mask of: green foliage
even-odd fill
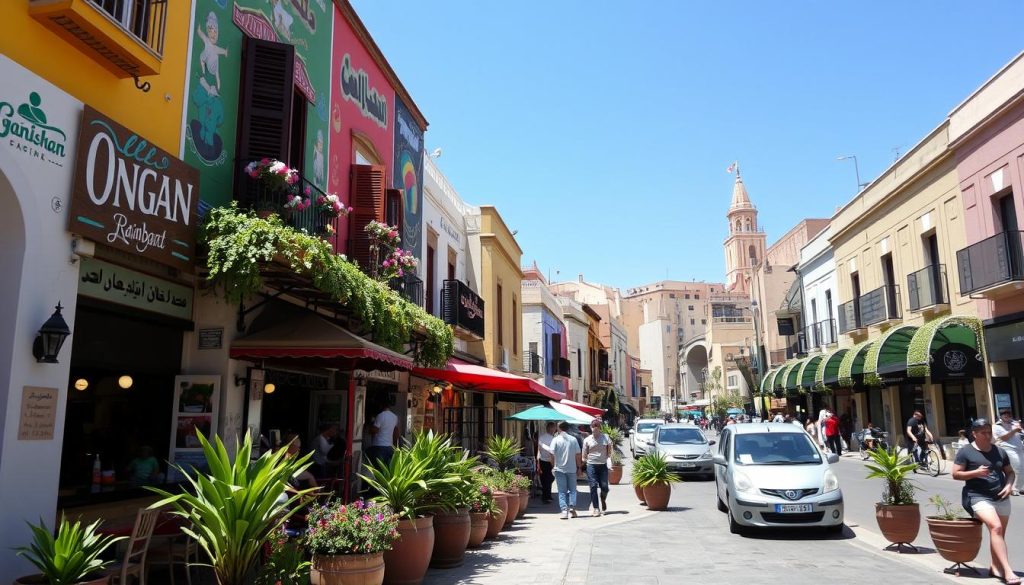
[[[946,327],[959,326],[970,328],[974,335],[981,361],[986,361],[985,356],[986,352],[984,342],[983,327],[981,321],[974,317],[962,316],[946,316],[926,323],[916,332],[908,347],[907,358],[907,374],[911,377],[926,377],[930,375],[930,361],[931,343],[938,330]]]
[[[602,424],[602,432],[609,437],[615,450],[620,450],[624,441],[624,437],[621,431],[616,427],[606,424]]]
[[[659,453],[650,453],[640,457],[634,464],[632,474],[632,483],[640,487],[645,487],[656,484],[663,483],[677,483],[679,480],[678,476],[669,468],[666,457]]]
[[[916,469],[917,465],[909,455],[900,456],[896,449],[892,448],[886,450],[876,448],[867,452],[873,461],[866,466],[871,471],[866,477],[870,479],[875,478],[882,479],[884,483],[882,494],[882,503],[886,505],[906,505],[915,503],[915,487],[912,481],[907,476]]]
[[[640,418],[645,419],[663,419],[662,414],[657,411],[653,410],[648,410],[640,415]]]
[[[334,500],[328,504],[314,506],[309,513],[308,519],[309,529],[303,540],[310,553],[317,555],[369,554],[391,550],[393,542],[399,538],[398,527],[399,517],[387,506],[361,500],[346,505],[341,500]]]
[[[29,524],[34,539],[30,545],[16,549],[16,554],[34,564],[50,585],[70,585],[94,578],[111,563],[99,558],[110,546],[125,538],[97,534],[96,529],[101,521],[97,521],[83,528],[80,521],[70,522],[63,515],[55,537],[40,518],[39,526]]]
[[[312,490],[298,491],[285,498],[287,482],[309,466],[310,453],[300,458],[289,457],[284,449],[266,452],[257,461],[251,461],[251,438],[248,432],[232,459],[218,436],[212,446],[202,433],[197,433],[210,473],[189,473],[181,470],[186,479],[186,491],[175,495],[158,488],[147,488],[165,498],[150,507],[155,508],[172,505],[175,513],[185,519],[188,527],[182,529],[207,553],[220,585],[245,585],[250,572],[255,568],[263,546],[298,509],[297,503]]]
[[[451,511],[468,506],[473,490],[473,470],[479,463],[478,458],[469,456],[468,452],[453,443],[449,434],[435,434],[431,431],[417,432],[406,448],[414,459],[426,462],[426,470],[423,480],[435,487],[424,496],[421,505],[424,512]]]
[[[856,358],[871,341],[864,341],[849,349],[840,363],[838,375],[838,387],[848,388],[853,386],[852,371],[853,365]]]
[[[413,519],[422,515],[426,510],[425,496],[432,489],[427,480],[429,461],[415,459],[407,448],[398,448],[394,453],[390,461],[386,463],[382,460],[373,461],[366,465],[369,475],[360,475],[379,495],[374,498],[375,502],[387,505],[403,519]]]
[[[611,457],[613,466],[620,466],[623,464],[624,456],[620,450],[616,448],[612,453]]]
[[[497,513],[500,509],[494,500],[493,490],[490,474],[480,470],[474,470],[472,477],[472,491],[467,501],[469,507],[471,512],[478,513],[485,512],[491,514]]]
[[[484,451],[485,455],[496,463],[499,470],[504,471],[510,469],[513,465],[514,458],[519,455],[521,447],[519,443],[516,439],[497,435],[492,435],[487,440],[487,447]]]
[[[306,552],[298,543],[288,541],[286,534],[282,531],[270,541],[271,552],[261,567],[256,579],[256,585],[305,585],[309,583],[311,562],[307,559]]]
[[[374,341],[400,352],[416,330],[427,338],[415,347],[415,360],[424,365],[438,367],[444,365],[454,352],[453,332],[450,326],[403,298],[385,284],[372,279],[344,257],[335,253],[327,241],[285,225],[277,215],[262,218],[233,206],[211,209],[202,230],[202,238],[209,248],[207,264],[209,281],[213,286],[222,288],[227,302],[236,303],[259,292],[263,285],[261,266],[276,260],[287,265],[296,273],[310,279],[316,288],[328,294],[334,300],[344,303],[373,334]]]
[[[962,507],[956,506],[951,502],[938,493],[929,498],[929,502],[936,508],[936,514],[930,517],[944,520],[954,520],[967,518],[966,514]]]

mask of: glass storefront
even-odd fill
[[[945,423],[943,435],[956,437],[960,430],[969,428],[970,422],[978,416],[976,404],[976,399],[972,379],[955,381],[946,381],[942,383],[943,401],[943,408]]]

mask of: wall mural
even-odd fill
[[[321,189],[326,189],[327,177],[325,159],[327,148],[330,88],[330,58],[334,6],[327,0],[196,0],[195,28],[190,60],[190,74],[183,159],[200,170],[202,210],[226,204],[232,199],[243,41],[245,35],[260,39],[292,44],[296,51],[294,85],[309,101],[306,124],[305,158],[302,173]]]
[[[411,251],[418,260],[422,260],[422,221],[423,133],[403,102],[396,95],[395,100],[394,170],[393,179],[394,188],[402,190],[404,206],[404,227],[402,237],[402,244],[405,249]]]

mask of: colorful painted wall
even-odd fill
[[[184,160],[201,170],[201,198],[207,206],[222,206],[232,200],[234,174],[237,164],[249,161],[235,161],[243,43],[245,34],[260,39],[292,44],[296,51],[295,84],[309,101],[306,123],[304,176],[323,190],[327,184],[327,168],[325,155],[328,151],[330,87],[330,50],[334,8],[331,0],[197,0],[189,61],[190,66],[184,137]]]
[[[336,194],[346,203],[350,203],[349,166],[357,161],[355,145],[358,143],[361,156],[386,167],[385,177],[392,176],[393,168],[394,115],[395,93],[387,79],[339,9],[334,10],[334,34],[331,79],[330,136],[330,163],[329,192]],[[340,221],[338,241],[345,242],[348,237],[348,225]]]
[[[402,100],[396,96],[395,101],[395,117],[393,186],[403,192],[404,232],[402,236],[402,247],[412,252],[416,258],[422,260],[423,190],[423,133]]]

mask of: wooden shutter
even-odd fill
[[[411,243],[405,241],[404,224],[403,211],[404,211],[402,191],[397,189],[388,189],[386,192],[386,222],[390,225],[396,227],[401,239],[400,246],[407,250],[411,250]]]
[[[289,154],[291,114],[293,97],[294,47],[290,45],[245,37],[244,45],[240,96],[238,144],[237,148],[238,172],[251,161],[266,157],[285,161]],[[246,181],[236,181],[236,185],[246,185]]]
[[[385,194],[385,167],[381,165],[351,165],[351,181],[350,196],[352,211],[349,216],[349,225],[350,243],[348,250],[349,258],[357,262],[364,271],[369,271],[370,262],[369,239],[363,228],[371,221],[384,221]]]

